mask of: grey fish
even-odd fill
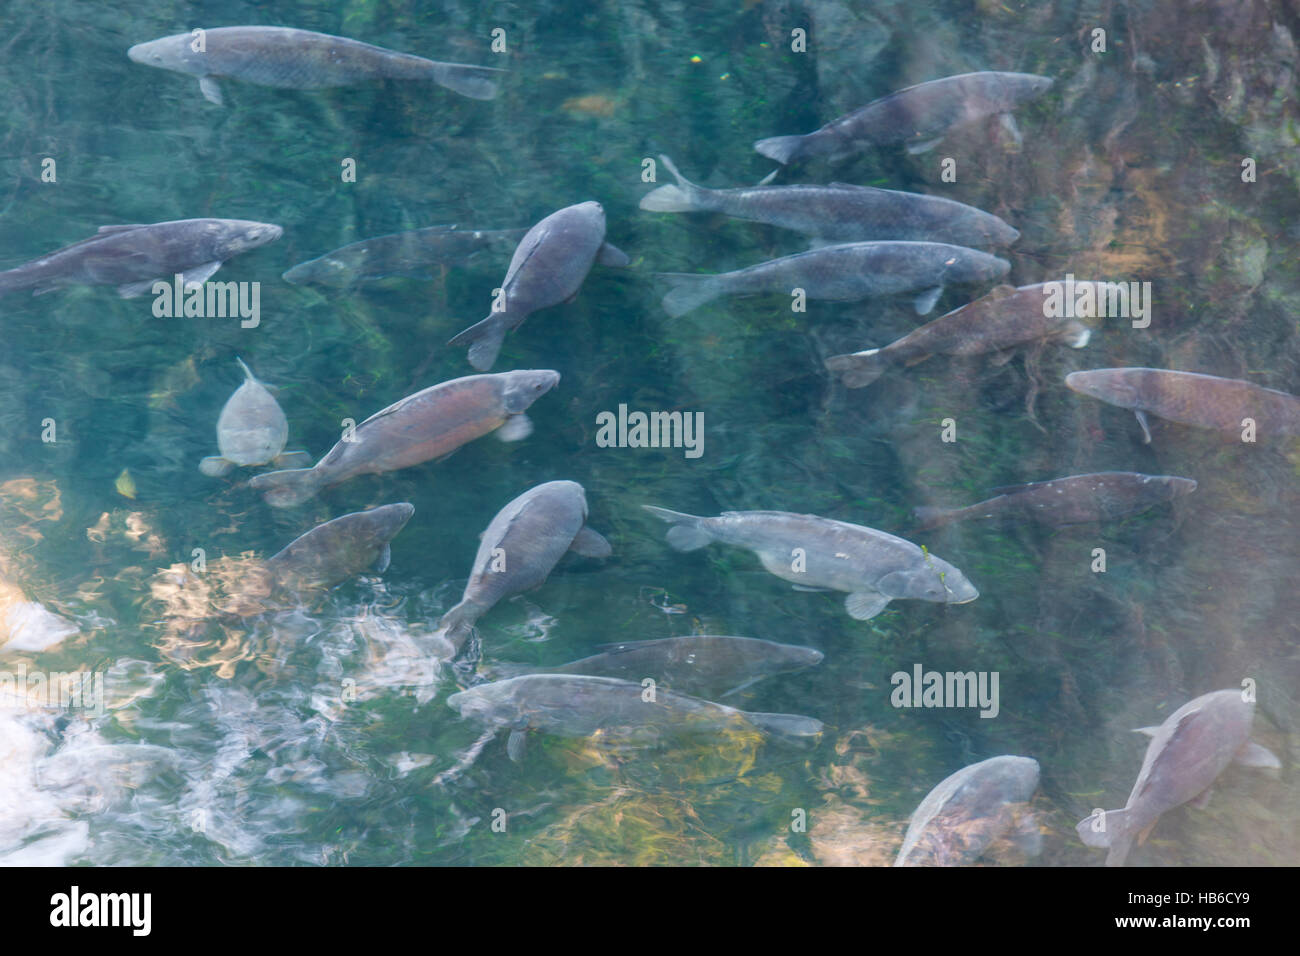
[[[916,293],[915,308],[919,315],[931,311],[947,284],[991,281],[1005,276],[1011,267],[1006,260],[973,249],[941,243],[900,241],[873,241],[826,246],[722,274],[656,273],[675,287],[663,297],[663,305],[671,316],[680,316],[722,295],[790,294],[795,287],[804,289],[808,298],[853,302],[864,298]]]
[[[647,746],[669,738],[755,729],[789,738],[812,737],[822,733],[823,723],[812,718],[785,714],[752,713],[669,691],[656,689],[653,700],[647,700],[642,684],[607,677],[549,674],[523,676],[478,685],[450,696],[447,702],[464,717],[511,729],[507,749],[512,761],[523,757],[528,729],[570,738],[584,738],[599,734],[602,739],[620,745]]]
[[[341,37],[291,28],[259,26],[236,26],[205,30],[203,51],[194,50],[198,40],[192,33],[178,34],[134,45],[126,53],[135,62],[198,77],[202,95],[217,106],[224,103],[218,80],[228,78],[265,86],[300,90],[336,87],[388,79],[430,81],[474,99],[493,99],[497,93],[496,74],[505,72],[497,68],[433,61]]]
[[[511,249],[525,233],[523,229],[494,231],[462,229],[454,225],[439,225],[421,229],[379,236],[349,244],[297,265],[282,274],[285,281],[296,284],[313,283],[341,289],[388,276],[406,276],[425,279],[432,278],[429,267],[466,261],[484,251],[501,252]]]
[[[626,255],[605,241],[605,217],[603,208],[598,202],[589,201],[558,210],[534,225],[519,243],[501,286],[502,298],[487,318],[456,335],[448,344],[455,346],[469,345],[468,356],[471,365],[482,372],[493,365],[507,332],[519,327],[532,312],[574,299],[594,262],[612,266],[626,266],[629,261]]]
[[[410,503],[394,503],[339,517],[319,525],[302,535],[264,563],[274,587],[283,592],[298,593],[332,588],[368,567],[380,572],[387,569],[391,560],[390,542],[408,522],[415,509]]]
[[[1077,825],[1077,833],[1087,846],[1108,848],[1106,866],[1123,866],[1135,838],[1142,844],[1162,813],[1188,802],[1203,808],[1210,795],[1210,788],[1219,774],[1233,761],[1252,768],[1279,768],[1281,763],[1271,751],[1249,741],[1255,702],[1244,700],[1241,689],[1228,689],[1206,694],[1181,706],[1160,725],[1136,730],[1151,737],[1137,780],[1123,809],[1092,814]]]
[[[32,289],[35,296],[68,285],[114,285],[123,299],[148,293],[156,281],[172,282],[175,275],[182,274],[185,287],[202,284],[234,256],[278,239],[282,234],[281,226],[253,221],[218,219],[193,219],[146,224],[100,226],[97,234],[0,274],[0,295],[17,290]]]
[[[198,467],[203,474],[215,477],[226,474],[236,467],[246,467],[272,463],[281,468],[298,467],[312,462],[306,451],[283,452],[288,436],[288,424],[283,412],[269,390],[257,380],[242,359],[235,357],[245,375],[245,380],[226,402],[218,419],[217,432],[220,455],[203,458]]]
[[[1140,513],[1159,504],[1193,492],[1198,485],[1194,480],[1180,477],[1122,472],[1103,472],[1068,477],[1022,485],[995,488],[996,497],[966,507],[953,509],[922,507],[915,508],[915,515],[920,523],[918,530],[929,529],[970,518],[987,518],[1005,515],[1028,518],[1052,526],[1113,520]]]
[[[923,153],[938,144],[950,130],[999,114],[1010,127],[1010,111],[1021,103],[1041,95],[1054,84],[1050,78],[1031,74],[1003,72],[976,72],[932,80],[889,94],[829,123],[810,134],[773,137],[757,141],[753,146],[759,153],[783,164],[819,156],[838,158],[869,147],[905,143],[910,153]]]
[[[815,516],[773,511],[727,512],[718,517],[704,518],[646,505],[645,509],[673,525],[666,536],[669,544],[679,551],[691,551],[716,541],[754,551],[767,571],[803,590],[831,590],[849,592],[845,602],[850,617],[865,621],[882,612],[891,600],[908,598],[940,603],[967,603],[979,597],[978,591],[957,568],[908,541],[874,529]]]
[[[1024,812],[1024,805],[1037,789],[1040,773],[1038,761],[1027,757],[1005,755],[988,759],[966,767],[947,777],[931,791],[913,813],[895,866],[952,866],[973,864],[997,841],[1010,834],[1029,857],[1041,851],[1041,833],[1032,814]]]
[[[733,218],[766,223],[827,240],[843,242],[877,240],[934,241],[979,248],[1011,245],[1020,233],[995,215],[942,197],[846,184],[769,186],[728,189],[708,189],[689,182],[666,155],[659,156],[660,161],[677,180],[677,185],[662,185],[640,199],[640,209],[661,212],[720,212]]]
[[[499,374],[468,376],[444,382],[406,397],[371,416],[355,428],[354,434],[341,440],[311,468],[276,471],[255,476],[249,483],[271,506],[286,507],[306,501],[321,490],[362,474],[382,474],[448,455],[462,445],[495,430],[503,441],[521,440],[533,429],[524,411],[559,382],[559,373],[552,370],[518,370]]]
[[[639,682],[648,677],[678,692],[707,697],[714,695],[728,696],[767,676],[813,666],[821,662],[824,653],[812,648],[744,637],[713,635],[689,636],[603,645],[602,653],[555,667],[529,668],[529,673],[552,673],[612,677]]]
[[[587,504],[583,487],[574,481],[551,481],[533,487],[508,503],[494,518],[482,535],[471,573],[461,600],[442,617],[439,626],[456,647],[460,646],[477,620],[503,598],[539,587],[567,550],[591,557],[606,557],[612,552],[609,543],[598,533],[586,526]]]
[[[1244,381],[1196,373],[1136,367],[1076,371],[1066,376],[1065,384],[1074,391],[1116,406],[1133,410],[1142,428],[1145,443],[1151,442],[1147,413],[1183,424],[1227,431],[1240,431],[1246,418],[1254,420],[1259,437],[1300,435],[1300,398],[1281,391],[1266,388]]]
[[[918,364],[937,354],[968,356],[1004,351],[1032,342],[1060,340],[1074,348],[1086,347],[1092,332],[1080,319],[1096,317],[1092,315],[1061,316],[1049,315],[1045,306],[1051,282],[1016,288],[1002,284],[982,297],[945,314],[884,347],[831,357],[824,362],[827,368],[840,376],[847,387],[858,388],[871,384],[891,366]],[[1109,286],[1108,282],[1076,281],[1075,287],[1092,286],[1099,292]]]

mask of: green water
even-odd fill
[[[1297,451],[1159,422],[1148,446],[1131,415],[1066,391],[1061,380],[1072,370],[1132,364],[1200,371],[1300,392],[1296,234],[1295,19],[1284,4],[904,3],[155,3],[129,9],[60,0],[0,6],[0,259],[7,268],[94,233],[99,225],[213,216],[279,223],[284,238],[227,262],[219,279],[261,282],[261,320],[153,317],[150,297],[122,301],[105,286],[4,298],[0,351],[0,540],[4,580],[78,625],[79,633],[43,655],[5,655],[5,666],[106,671],[119,689],[105,717],[62,719],[41,746],[65,757],[58,774],[15,747],[7,762],[37,793],[0,819],[0,857],[62,834],[72,848],[36,858],[98,864],[892,863],[912,808],[948,773],[998,753],[1036,757],[1045,849],[1034,865],[1097,865],[1073,827],[1095,807],[1121,807],[1141,762],[1144,740],[1131,733],[1206,691],[1258,682],[1254,739],[1283,757],[1281,775],[1227,770],[1207,809],[1170,811],[1133,861],[1160,866],[1300,863],[1294,773],[1298,696]],[[761,137],[807,131],[894,88],[975,69],[1051,75],[1055,89],[1016,111],[1023,146],[982,122],[918,157],[888,148],[781,172],[778,183],[839,181],[942,194],[1000,215],[1023,234],[1008,253],[1016,286],[1073,275],[1154,284],[1152,327],[1111,321],[1084,350],[1032,349],[1007,363],[939,358],[854,392],[831,382],[823,357],[889,343],[919,324],[909,302],[811,303],[801,315],[781,296],[721,300],[671,320],[648,273],[730,270],[807,248],[799,235],[713,216],[642,213],[642,159],[666,152],[692,180],[715,187],[755,184],[773,169],[750,145]],[[445,671],[431,695],[410,688],[438,616],[458,599],[483,530],[500,507],[530,486],[560,478],[580,481],[612,559],[565,558],[542,589],[499,605],[479,623],[484,659],[558,665],[607,642],[709,632],[812,645],[827,655],[817,668],[760,682],[730,702],[745,709],[806,714],[827,724],[820,742],[803,748],[740,736],[614,756],[586,743],[535,735],[523,762],[508,760],[502,734],[451,780],[442,779],[480,735],[444,704],[458,677]],[[529,411],[537,430],[520,444],[479,439],[444,461],[348,482],[293,510],[270,509],[240,483],[201,476],[197,461],[216,452],[215,418],[240,379],[236,354],[273,385],[290,424],[289,447],[324,454],[347,416],[359,420],[411,392],[473,371],[446,339],[484,316],[508,261],[487,254],[426,281],[393,277],[348,293],[282,282],[284,269],[361,238],[441,223],[488,229],[525,228],[560,207],[594,198],[605,206],[609,239],[633,258],[630,270],[594,267],[575,302],[539,313],[508,337],[495,369],[556,368],[564,379]],[[982,596],[962,607],[899,601],[868,623],[848,618],[840,595],[794,592],[739,549],[675,553],[643,502],[700,515],[761,508],[817,514],[910,536],[965,571]],[[129,45],[187,29],[249,23],[314,29],[438,59],[508,67],[499,97],[484,103],[416,83],[295,92],[227,82],[225,109],[204,101],[194,79],[129,62]],[[158,592],[159,571],[193,557],[267,556],[321,520],[396,500],[416,505],[383,576],[366,575],[302,611],[224,624],[186,621]],[[1109,469],[1195,477],[1196,494],[1121,523],[1065,529],[978,522],[913,537],[911,507],[976,502],[996,486]],[[894,709],[889,675],[917,664],[938,671],[998,671],[1001,711]],[[597,448],[596,415],[619,408],[703,412],[705,450]],[[155,747],[127,784],[105,767],[134,757],[136,743]],[[948,289],[935,316],[986,290]],[[808,53],[790,52],[792,28],[808,30]],[[505,29],[507,53],[489,52],[493,28]],[[1107,52],[1090,51],[1093,28],[1107,29]],[[57,160],[57,183],[41,181],[43,158]],[[957,160],[957,182],[941,180],[942,158]],[[1256,159],[1257,182],[1242,182],[1242,158]],[[957,442],[940,441],[942,419],[955,419]],[[341,181],[343,159],[356,159],[356,183]]]

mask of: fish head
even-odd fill
[[[414,506],[405,502],[399,502],[376,507],[363,513],[366,518],[366,531],[377,542],[387,542],[398,534],[414,514]]]
[[[785,652],[783,661],[781,662],[783,667],[793,669],[811,667],[820,663],[824,658],[824,653],[814,648],[790,645]]]
[[[1007,260],[981,252],[964,248],[959,250],[953,249],[942,265],[942,280],[943,284],[954,283],[980,283],[997,280],[1007,275],[1010,269],[1010,264]]]
[[[516,370],[502,374],[505,381],[503,396],[505,411],[511,415],[523,413],[539,398],[558,384],[561,376],[556,370]]]
[[[350,285],[353,279],[353,269],[349,264],[339,259],[328,256],[324,256],[297,265],[283,273],[282,278],[293,284],[315,283],[335,287],[344,287]]]
[[[988,763],[996,765],[996,771],[1006,802],[1023,802],[1028,800],[1037,789],[1040,777],[1040,766],[1034,758],[1007,755],[991,759]]]
[[[208,72],[204,63],[204,53],[192,50],[190,34],[179,34],[134,45],[128,49],[127,55],[133,62],[168,70],[202,76]]]
[[[998,247],[1011,245],[1019,239],[1020,232],[1000,218],[996,217],[991,217],[993,221],[989,223],[985,233],[985,240],[987,244]]]
[[[596,201],[588,201],[569,207],[571,214],[586,220],[603,234],[605,227],[605,213],[602,205]]]
[[[509,702],[509,695],[501,693],[502,685],[509,684],[509,680],[476,685],[447,697],[447,704],[458,712],[463,719],[474,719],[491,724],[512,724],[516,716],[515,709]]]
[[[1116,406],[1127,408],[1139,408],[1140,392],[1130,373],[1134,370],[1128,369],[1095,369],[1073,372],[1066,376],[1065,383],[1067,387],[1076,392]]]
[[[924,566],[918,569],[905,571],[895,571],[881,579],[876,586],[881,592],[895,599],[899,598],[923,600],[935,603],[948,603],[959,604],[968,603],[978,598],[979,593],[960,570],[945,561],[927,553]]]
[[[1147,482],[1157,484],[1163,491],[1167,499],[1171,500],[1192,493],[1198,486],[1196,480],[1175,476],[1148,476]]]
[[[221,220],[221,233],[217,242],[219,258],[225,259],[280,239],[283,233],[282,227],[274,224],[253,221],[237,220]]]

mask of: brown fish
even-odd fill
[[[1070,389],[1119,407],[1133,410],[1142,428],[1145,443],[1150,443],[1151,436],[1146,412],[1178,423],[1235,432],[1246,427],[1246,419],[1253,420],[1258,437],[1300,435],[1300,397],[1243,381],[1190,372],[1134,367],[1078,371],[1068,374],[1064,382]]]
[[[1183,705],[1160,725],[1136,730],[1151,737],[1138,777],[1124,809],[1093,813],[1075,827],[1085,845],[1109,848],[1106,866],[1122,866],[1135,838],[1143,843],[1161,814],[1191,800],[1195,806],[1204,806],[1216,777],[1234,761],[1249,767],[1280,768],[1280,760],[1265,748],[1249,741],[1255,701],[1244,699],[1242,690],[1228,689],[1206,694]]]
[[[996,497],[962,508],[917,507],[914,512],[920,531],[971,518],[987,518],[1009,515],[1026,518],[1050,525],[1061,525],[1113,520],[1142,512],[1156,505],[1195,490],[1198,485],[1194,480],[1171,476],[1156,476],[1125,472],[1102,472],[1068,477],[1023,485],[995,488]]]
[[[936,354],[969,356],[1001,351],[1038,341],[1063,341],[1074,349],[1086,346],[1090,338],[1090,329],[1080,319],[1092,316],[1055,316],[1047,306],[1049,289],[1054,283],[1041,283],[1018,288],[1003,284],[980,298],[931,321],[885,347],[830,357],[825,362],[826,368],[840,376],[848,388],[859,388],[871,384],[890,367],[896,365],[911,366],[925,361]],[[1109,284],[1102,282],[1089,282],[1100,290]]]
[[[253,477],[249,483],[271,506],[286,507],[303,502],[321,490],[362,474],[378,474],[405,468],[450,454],[462,445],[497,429],[503,441],[521,440],[533,429],[524,411],[559,382],[560,374],[552,370],[518,370],[504,373],[467,376],[438,384],[409,396],[371,416],[346,435],[312,468],[275,471]]]

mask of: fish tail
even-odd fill
[[[777,713],[747,712],[743,714],[747,720],[760,730],[778,736],[789,738],[805,738],[819,735],[824,731],[822,722],[813,718],[803,716]]]
[[[497,74],[504,73],[503,69],[460,64],[442,63],[433,63],[432,78],[437,84],[467,97],[482,100],[494,99],[498,93]]]
[[[761,154],[783,164],[789,163],[800,150],[804,142],[804,136],[799,135],[765,138],[754,143],[754,149]]]
[[[485,610],[479,605],[466,599],[461,601],[446,612],[438,622],[439,633],[450,642],[455,652],[459,652],[466,642],[474,633],[474,627],[478,618]]]
[[[879,348],[860,352],[833,356],[824,361],[827,369],[839,375],[844,385],[849,388],[862,388],[872,383],[883,374],[889,363]]]
[[[700,189],[685,178],[666,155],[660,154],[659,160],[675,179],[678,184],[660,186],[642,198],[640,202],[640,208],[648,211],[671,212],[688,212],[702,208],[696,201]]]
[[[709,544],[712,539],[711,535],[700,525],[700,517],[643,504],[644,509],[673,525],[667,533],[666,539],[673,548],[680,551],[696,550]]]
[[[448,344],[454,346],[469,345],[468,358],[471,365],[480,372],[491,368],[497,357],[505,336],[505,329],[498,314],[494,314],[456,335]]]
[[[914,509],[914,514],[917,524],[914,530],[930,530],[951,523],[961,513],[961,509],[951,509],[936,507],[919,506]]]
[[[1106,866],[1122,866],[1132,846],[1134,835],[1127,810],[1120,809],[1091,814],[1076,825],[1076,831],[1083,843],[1091,847],[1108,849]]]
[[[320,490],[323,480],[319,471],[314,468],[279,470],[258,475],[249,480],[249,486],[263,495],[265,502],[274,507],[291,507],[308,500]]]
[[[674,286],[663,298],[662,303],[666,311],[673,317],[678,317],[708,302],[722,294],[723,286],[716,275],[706,274],[655,273],[657,277],[666,280]]]

